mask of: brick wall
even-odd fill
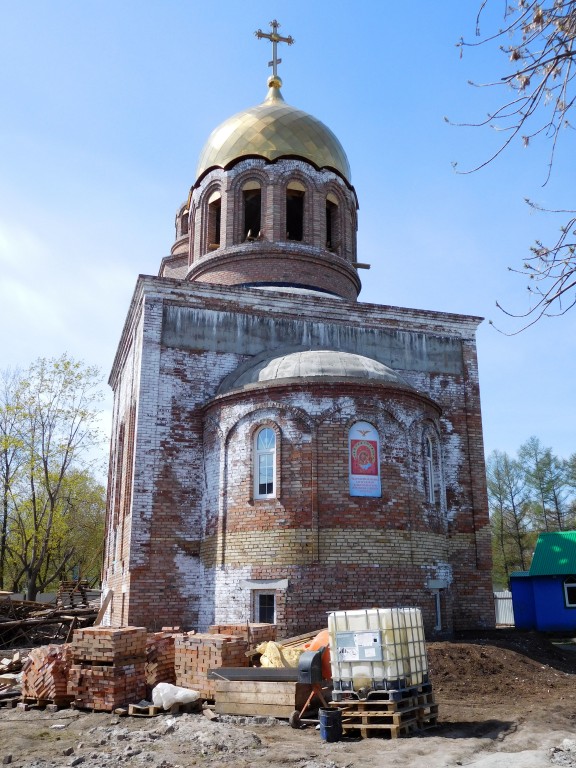
[[[244,159],[227,170],[213,169],[193,188],[191,197],[190,232],[188,243],[188,272],[184,270],[182,236],[176,241],[172,256],[163,260],[160,275],[164,277],[185,277],[189,280],[227,285],[259,283],[285,283],[315,288],[352,300],[356,299],[361,286],[354,263],[356,258],[357,202],[355,191],[337,174],[327,169],[319,170],[303,160],[286,159],[272,164],[260,158]],[[304,225],[302,242],[287,239],[286,206],[286,190],[291,182],[298,182],[304,189]],[[261,227],[258,240],[245,243],[242,189],[246,184],[259,185],[261,192]],[[220,242],[212,243],[208,232],[210,228],[209,202],[216,195],[220,195],[221,207]],[[327,246],[326,203],[328,196],[335,202],[335,230],[338,236]]]
[[[267,583],[276,594],[278,633],[285,636],[324,626],[327,611],[345,608],[407,604],[422,607],[428,633],[435,626],[434,599],[427,580],[442,579],[443,628],[489,626],[494,623],[490,574],[490,552],[474,331],[477,318],[180,282],[166,279],[140,278],[111,378],[115,395],[112,457],[118,455],[118,439],[123,426],[125,459],[111,463],[105,584],[116,592],[108,622],[142,624],[155,631],[165,624],[204,630],[211,623],[243,623],[252,618],[252,593]],[[298,381],[252,385],[242,390],[218,389],[239,367],[287,344],[292,348],[320,347],[358,350],[394,368],[415,391],[370,382]],[[349,497],[347,430],[355,420],[371,421],[380,433],[382,496],[378,499]],[[254,500],[251,449],[254,429],[265,422],[278,428],[278,499]],[[421,442],[424,429],[434,429],[439,438],[442,479],[435,507],[426,502]],[[123,565],[119,568],[109,542],[123,515]],[[118,495],[114,489],[132,476],[132,487]]]

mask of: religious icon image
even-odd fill
[[[378,475],[377,454],[377,444],[375,441],[361,440],[351,440],[352,473],[359,475]]]

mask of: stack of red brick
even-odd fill
[[[68,704],[71,699],[67,691],[68,674],[72,659],[69,645],[48,645],[32,649],[22,665],[22,696],[24,700],[49,701],[58,705]]]
[[[248,643],[244,638],[229,635],[202,633],[176,635],[175,640],[175,662],[176,684],[180,686],[198,691],[203,699],[215,699],[215,682],[208,678],[208,670],[223,667],[247,667],[249,662],[246,652],[248,648]]]
[[[242,637],[252,645],[258,645],[263,642],[272,641],[276,641],[276,625],[264,623],[236,624],[225,625],[221,624],[217,625],[211,625],[208,629],[209,634],[220,634],[237,636]]]
[[[175,673],[175,646],[174,635],[169,632],[164,631],[155,633],[148,634],[146,642],[146,680],[148,697],[152,690],[157,683],[164,682],[174,684],[176,680]]]
[[[113,628],[109,627],[91,627],[75,631],[71,647],[73,662],[69,672],[68,690],[76,706],[88,709],[109,711],[144,698],[146,694],[146,629],[142,627]]]
[[[249,663],[248,649],[262,642],[276,639],[276,626],[267,624],[212,625],[207,633],[175,633],[166,630],[148,635],[144,627],[111,628],[99,626],[76,630],[71,645],[41,647],[32,651],[24,665],[23,696],[60,703],[71,701],[79,708],[109,711],[143,699],[160,682],[174,683],[182,687],[198,690],[202,698],[213,699],[215,695],[214,681],[208,679],[208,670],[223,667],[247,667]]]

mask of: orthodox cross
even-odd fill
[[[277,66],[282,60],[277,57],[277,44],[280,42],[284,42],[291,46],[295,41],[293,36],[283,37],[278,34],[278,29],[280,25],[277,20],[273,20],[269,24],[272,29],[272,33],[264,33],[260,28],[254,33],[258,39],[267,39],[272,42],[273,50],[272,60],[267,64],[273,68],[273,77],[277,79]]]

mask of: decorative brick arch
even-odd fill
[[[220,239],[221,246],[224,227],[224,218],[226,207],[226,201],[225,197],[224,186],[221,179],[212,179],[205,187],[202,191],[197,203],[196,209],[200,218],[200,237],[199,250],[196,255],[201,257],[209,253],[211,219],[209,208],[210,204],[210,199],[215,193],[219,193],[221,202]]]
[[[349,202],[350,194],[346,195],[343,190],[341,184],[337,183],[335,179],[329,179],[323,186],[324,204],[327,208],[330,194],[337,199],[337,218],[335,223],[336,229],[337,239],[332,242],[332,246],[329,250],[344,258],[348,258],[351,250],[349,246],[350,238],[351,223],[349,219],[350,207]],[[321,220],[322,224],[321,229],[321,241],[324,246],[328,248],[328,234],[326,224],[326,215]],[[331,236],[334,237],[334,231]]]
[[[441,531],[445,531],[447,523],[447,515],[446,492],[444,477],[443,445],[439,423],[430,417],[423,418],[414,420],[410,426],[411,452],[415,475],[415,486],[421,494],[422,502],[420,506],[432,527]],[[434,501],[431,501],[427,486],[431,482],[434,490]],[[427,447],[429,443],[432,452],[430,465],[427,456]]]

